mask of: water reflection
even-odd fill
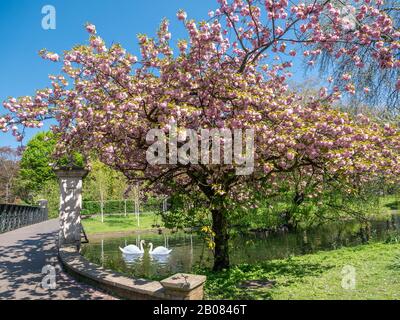
[[[360,239],[362,244],[366,244],[370,241],[371,237],[371,227],[369,223],[365,223],[367,224],[362,225],[359,232],[358,231],[357,235]]]
[[[164,264],[165,265],[169,264],[170,260],[170,255],[151,255],[150,258],[152,262],[162,265]]]
[[[89,244],[83,247],[83,253],[89,260],[106,268],[121,272],[135,277],[155,277],[162,278],[180,272],[190,272],[194,265],[211,266],[213,261],[212,254],[202,240],[194,235],[182,233],[166,234],[147,233],[142,235],[111,239],[103,239]],[[363,244],[373,241],[385,241],[390,233],[400,233],[400,215],[394,215],[389,220],[376,221],[366,224],[354,222],[345,222],[318,227],[313,229],[284,234],[262,233],[236,237],[230,242],[232,263],[251,263],[265,260],[286,258],[292,255],[302,255],[321,250],[330,250],[342,247]],[[138,244],[142,240],[146,240],[145,252],[142,256],[128,255],[122,255],[118,248],[131,244]],[[150,256],[148,244],[151,242],[156,246],[164,246],[172,249],[171,255],[163,256]]]
[[[130,266],[134,266],[136,262],[137,263],[141,263],[143,260],[143,255],[139,254],[122,254],[123,260],[125,261],[126,265]]]

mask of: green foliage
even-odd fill
[[[190,194],[176,193],[168,199],[170,207],[168,211],[164,213],[161,213],[163,221],[166,227],[171,229],[175,228],[180,229],[190,228],[200,230],[204,226],[210,226],[211,224],[210,212],[205,203],[205,199],[203,199],[201,194]]]
[[[56,179],[53,168],[49,165],[55,161],[52,157],[56,143],[56,140],[54,134],[50,132],[42,132],[33,137],[28,143],[25,150],[22,155],[20,163],[20,169],[16,187],[21,198],[26,201],[31,201],[45,186],[51,180],[55,181]]]
[[[227,204],[230,229],[231,234],[244,233],[251,229],[273,229],[291,222],[296,227],[304,229],[330,222],[335,222],[350,219],[365,221],[371,216],[383,216],[398,208],[399,199],[394,195],[382,197],[383,194],[398,192],[396,186],[386,184],[380,181],[366,185],[358,190],[349,193],[346,187],[338,182],[326,184],[321,193],[316,193],[314,189],[320,186],[318,185],[304,189],[301,201],[296,202],[296,191],[291,184],[285,181],[279,181],[277,188],[277,192],[272,195],[268,195],[262,192],[252,191],[252,200],[242,203],[235,200]],[[168,228],[187,228],[192,227],[199,230],[202,226],[211,226],[210,210],[207,206],[207,201],[198,194],[176,194],[170,199],[172,207],[163,217],[163,221]]]
[[[128,185],[125,177],[120,173],[103,164],[99,160],[94,160],[91,165],[91,170],[88,176],[84,179],[83,199],[86,201],[102,201],[120,199],[124,199],[124,193]]]
[[[236,209],[230,211],[230,225],[234,227],[235,230],[245,232],[250,229],[271,228],[281,225],[283,221],[280,215],[288,209],[289,205],[288,201],[282,197],[279,201],[275,196],[273,199],[264,197],[259,199],[256,206],[237,206]]]
[[[392,269],[394,269],[400,271],[400,254],[398,254],[394,259],[394,263],[392,265]]]
[[[103,211],[107,214],[118,214],[125,213],[125,200],[107,200],[104,204]],[[140,204],[140,213],[160,213],[162,207],[162,203],[156,199],[151,198],[145,202]],[[88,215],[99,214],[101,211],[101,201],[83,201],[82,212],[83,215]],[[126,209],[127,213],[134,213],[135,207],[134,200],[126,200]]]
[[[123,200],[115,200],[113,201],[108,201],[104,203],[104,212],[108,214],[120,214],[125,212],[125,204]],[[85,201],[83,202],[82,213],[84,215],[88,215],[99,214],[101,211],[101,202],[97,201]],[[131,200],[127,200],[126,205],[127,212],[130,213],[134,212],[134,202]]]
[[[59,185],[57,181],[53,180],[48,180],[44,185],[40,191],[35,195],[34,199],[33,199],[35,203],[42,199],[46,199],[48,202],[49,218],[57,218],[59,215],[59,202],[60,194]]]
[[[267,195],[255,192],[253,194],[253,203],[233,206],[230,215],[230,223],[237,229],[244,231],[250,229],[273,228],[277,226],[291,224],[296,227],[307,228],[325,223],[349,219],[365,220],[369,216],[386,213],[393,209],[397,209],[398,201],[394,196],[381,197],[385,194],[389,192],[397,192],[394,187],[380,183],[365,185],[361,188],[353,192],[349,193],[347,189],[338,182],[326,184],[320,193],[316,193],[314,188],[311,187],[307,188],[300,193],[291,187],[289,183],[282,181],[279,184],[278,191],[272,195]]]
[[[20,163],[20,168],[17,179],[16,188],[18,194],[24,201],[29,203],[41,197],[47,198],[47,191],[54,189],[54,185],[57,184],[57,179],[54,171],[54,167],[63,167],[68,165],[72,162],[75,166],[82,167],[84,166],[84,159],[82,155],[74,151],[70,157],[64,157],[61,159],[57,159],[53,157],[57,141],[57,137],[50,131],[48,132],[42,132],[37,134],[29,141],[22,155]],[[54,191],[53,193],[49,196],[54,196]]]
[[[390,244],[400,244],[400,236],[397,231],[393,231],[389,233],[385,242],[385,243]]]

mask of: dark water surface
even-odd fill
[[[212,254],[200,238],[194,235],[180,233],[160,235],[155,233],[145,233],[135,236],[128,236],[116,238],[100,238],[83,247],[82,252],[85,257],[92,262],[109,269],[123,273],[130,276],[152,278],[163,278],[179,272],[190,272],[194,266],[212,266]],[[390,235],[400,235],[400,215],[396,214],[387,220],[380,220],[372,221],[369,226],[352,221],[326,225],[306,231],[302,231],[269,235],[264,233],[253,234],[245,236],[236,236],[231,242],[231,260],[233,264],[250,263],[273,259],[282,259],[294,255],[300,255],[323,250],[331,250],[343,247],[353,246],[370,242],[387,240]],[[146,240],[144,256],[123,256],[118,248],[131,244],[136,244],[141,240]],[[172,251],[170,255],[162,257],[149,256],[148,251],[150,242],[154,243],[154,247],[167,245]]]

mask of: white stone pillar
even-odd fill
[[[80,169],[62,170],[62,169],[55,172],[59,179],[60,193],[60,199],[59,216],[60,220],[59,243],[60,247],[66,245],[75,245],[80,248],[81,240],[81,219],[80,215],[82,207],[82,180],[87,175],[88,171]]]

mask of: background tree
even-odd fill
[[[13,149],[9,147],[0,147],[0,202],[5,203],[14,203],[16,199],[16,196],[14,192],[14,187],[15,179],[19,169],[19,158],[17,150]]]
[[[124,198],[124,194],[127,189],[127,184],[126,179],[120,172],[116,171],[105,165],[98,160],[92,160],[90,167],[90,172],[85,180],[84,193],[84,199],[88,201],[100,201],[100,192],[98,187],[95,185],[101,182],[99,181],[104,181],[104,196],[104,200],[119,200]]]
[[[128,186],[125,177],[121,173],[114,170],[97,160],[94,160],[91,165],[91,171],[85,180],[83,193],[85,201],[94,201],[100,203],[100,213],[102,217],[102,222],[104,222],[104,211],[106,202],[110,200],[118,201],[123,204],[125,190],[129,187]]]
[[[22,154],[20,165],[20,169],[18,173],[17,190],[20,197],[26,202],[31,203],[33,199],[37,197],[38,193],[46,188],[48,188],[50,184],[57,184],[57,180],[54,171],[51,165],[54,161],[53,155],[57,141],[54,134],[51,132],[41,132],[34,136],[27,144]]]
[[[59,208],[60,190],[58,181],[54,179],[50,179],[42,184],[41,189],[32,194],[32,199],[27,203],[37,204],[39,200],[46,199],[48,202],[49,218],[59,218]]]

